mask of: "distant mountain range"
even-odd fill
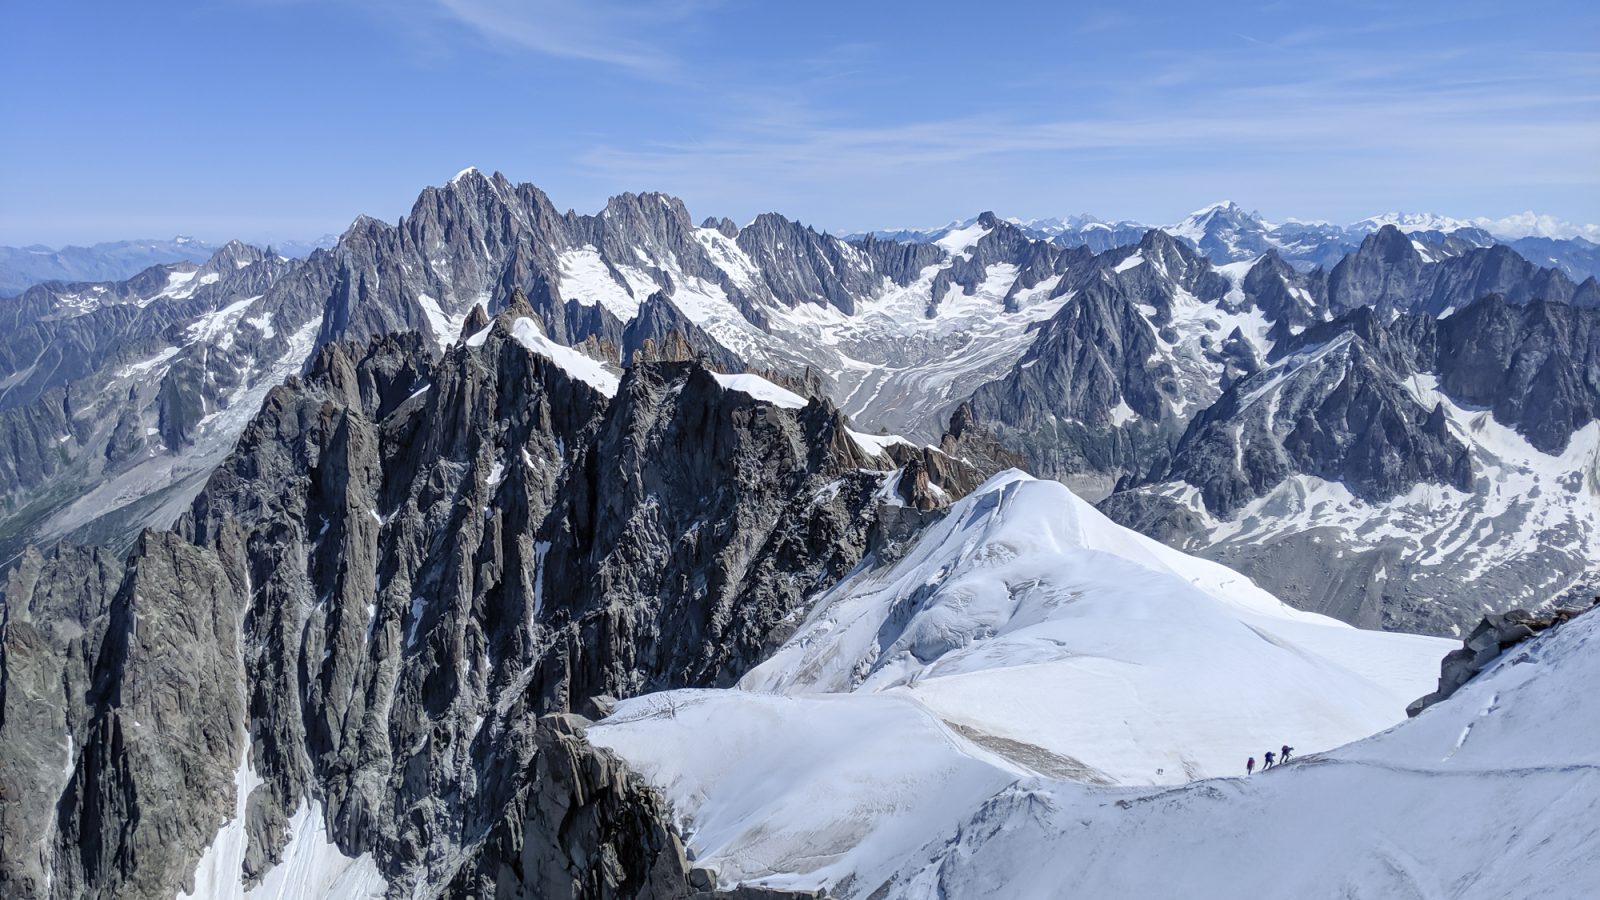
[[[740,227],[726,219],[694,220],[681,200],[659,193],[618,195],[595,215],[558,212],[538,188],[470,170],[421,193],[410,215],[394,225],[361,216],[329,250],[298,260],[232,242],[203,262],[160,265],[122,282],[38,284],[0,309],[0,424],[23,437],[0,449],[0,560],[57,538],[125,546],[143,526],[169,524],[227,454],[271,387],[302,368],[320,346],[415,330],[441,351],[458,341],[478,306],[493,316],[520,290],[549,340],[623,369],[637,358],[699,358],[720,372],[762,372],[828,398],[860,428],[924,444],[990,434],[1037,475],[1066,482],[1125,524],[1244,571],[1290,601],[1364,626],[1448,633],[1497,603],[1540,603],[1590,580],[1600,533],[1600,480],[1566,476],[1589,469],[1600,390],[1582,374],[1593,370],[1600,286],[1439,221],[1366,222],[1370,229],[1330,266],[1304,265],[1327,226],[1270,226],[1232,204],[1213,206],[1166,230],[1083,221],[1021,227],[988,213],[913,241],[835,238],[773,213]],[[1512,520],[1526,523],[1515,541],[1502,532]]]
[[[1365,236],[1388,224],[1431,246],[1434,253],[1455,254],[1470,248],[1505,244],[1539,265],[1559,269],[1576,282],[1600,272],[1600,246],[1590,237],[1600,237],[1600,228],[1589,226],[1559,229],[1580,232],[1563,236],[1539,233],[1552,227],[1547,218],[1530,213],[1507,220],[1463,220],[1429,214],[1390,213],[1371,217],[1343,226],[1322,222],[1289,221],[1275,224],[1233,202],[1223,201],[1198,210],[1176,224],[1155,226],[1127,220],[1111,221],[1088,215],[1008,221],[1029,236],[1052,241],[1064,247],[1084,246],[1097,252],[1137,243],[1151,227],[1161,228],[1218,264],[1251,260],[1271,249],[1296,269],[1330,268],[1359,245]],[[883,240],[937,242],[948,234],[972,227],[975,217],[928,229],[887,229],[869,233]]]
[[[0,297],[18,294],[32,285],[48,281],[75,282],[121,281],[152,266],[180,262],[204,263],[221,245],[182,235],[170,239],[138,239],[99,243],[89,246],[68,245],[59,249],[38,245],[20,247],[0,246]],[[333,245],[338,236],[326,235],[315,240],[274,243],[271,249],[283,256],[294,258],[306,256],[315,249]]]

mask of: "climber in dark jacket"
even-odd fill
[[[1286,763],[1289,759],[1294,748],[1286,744],[1281,747],[1281,752],[1279,758],[1279,765]]]
[[[1269,769],[1273,766],[1275,757],[1273,751],[1267,751],[1264,755],[1264,760],[1263,771]]]

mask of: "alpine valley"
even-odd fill
[[[1227,203],[1159,228],[1081,218],[1020,223],[987,213],[940,228],[836,237],[772,212],[741,226],[658,193],[616,195],[596,214],[560,212],[538,188],[469,169],[423,193],[395,225],[367,217],[303,258],[234,242],[114,280],[38,281],[0,306],[0,896],[31,898],[918,898],[1163,896],[1177,870],[1190,897],[1578,897],[1600,892],[1599,614],[1583,613],[1600,584],[1600,252],[1584,238],[1497,234],[1482,223],[1393,214],[1346,226],[1270,222]],[[1244,758],[1289,738],[1294,757],[1257,777],[1239,778]]]

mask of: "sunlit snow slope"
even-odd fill
[[[1124,796],[1130,785],[1167,785],[1240,773],[1246,758],[1288,742],[1306,754],[1370,735],[1403,719],[1405,703],[1432,689],[1448,641],[1360,630],[1290,609],[1225,567],[1194,559],[1115,525],[1059,484],[1008,471],[992,479],[927,531],[893,564],[859,572],[823,595],[791,641],[735,690],[674,692],[631,700],[589,733],[594,742],[614,748],[665,790],[686,822],[695,851],[729,883],[750,880],[789,886],[827,886],[840,896],[868,896],[890,876],[957,839],[959,826],[1026,784],[1077,799]],[[1079,840],[1057,822],[1057,840]],[[975,882],[957,895],[983,896]],[[928,896],[927,884],[904,896]]]
[[[1417,719],[1367,740],[1248,779],[1207,781],[1170,791],[1119,792],[1024,780],[1007,787],[961,823],[950,843],[929,844],[907,858],[886,896],[1128,897],[1465,898],[1580,898],[1600,895],[1600,752],[1593,738],[1600,719],[1600,615],[1591,614],[1506,655],[1490,671]]]

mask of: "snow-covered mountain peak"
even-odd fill
[[[1231,200],[1225,199],[1209,204],[1194,211],[1185,219],[1190,220],[1198,220],[1213,216],[1220,213],[1228,213],[1247,214],[1243,207]]]
[[[1245,758],[1290,742],[1303,754],[1366,736],[1402,720],[1406,702],[1431,688],[1447,640],[1359,631],[1320,616],[1294,611],[1227,568],[1197,560],[1115,525],[1063,486],[1010,471],[995,476],[950,509],[892,564],[863,568],[817,599],[812,614],[785,646],[732,690],[678,691],[628,700],[589,732],[592,742],[614,749],[661,788],[694,828],[690,846],[729,883],[782,874],[783,887],[827,887],[840,897],[927,896],[926,885],[885,884],[895,869],[923,862],[950,842],[959,824],[1020,784],[1060,790],[1065,798],[1115,785],[1169,785],[1240,772]],[[709,728],[719,736],[713,749],[703,739]]]
[[[1315,702],[1324,721],[1294,725],[1304,741],[1336,742],[1369,733],[1398,718],[1418,687],[1426,687],[1442,642],[1365,634],[1326,618],[1292,609],[1225,566],[1194,558],[1115,524],[1064,486],[1013,470],[996,475],[958,504],[891,567],[845,580],[818,600],[811,617],[788,644],[741,682],[748,689],[793,693],[871,691],[910,686],[955,698],[963,676],[994,682],[1019,666],[1062,687],[1105,674],[1100,662],[1085,667],[1082,658],[1116,658],[1145,674],[1127,673],[1142,686],[1130,705],[1174,728],[1168,718],[1211,703],[1262,704],[1260,712],[1303,691],[1300,702],[1335,683],[1348,709],[1337,711]],[[1275,699],[1254,696],[1246,683],[1230,688],[1231,700],[1177,694],[1188,688],[1142,681],[1154,668],[1209,670],[1208,678],[1248,680],[1244,674],[1218,675],[1211,653],[1242,661],[1277,653],[1259,645],[1261,629],[1281,632],[1284,640],[1302,644],[1298,653],[1256,662],[1276,670]],[[1351,642],[1404,656],[1419,647],[1429,648],[1408,679],[1391,686],[1342,651]],[[1105,761],[1124,780],[1141,776]],[[957,715],[990,719],[990,713],[972,709]],[[1021,723],[989,723],[1010,733]],[[1201,748],[1188,747],[1193,760],[1203,759]],[[1096,750],[1076,748],[1098,759]]]
[[[981,216],[960,227],[949,228],[934,243],[953,256],[959,255],[965,252],[993,230],[993,224],[984,224]]]
[[[1386,225],[1393,226],[1404,232],[1425,231],[1434,231],[1447,234],[1462,229],[1476,227],[1472,222],[1428,213],[1410,213],[1390,212],[1357,221],[1350,226],[1351,230],[1360,232],[1375,231]]]
[[[1275,226],[1231,201],[1220,201],[1195,212],[1180,222],[1164,229],[1168,233],[1188,243],[1214,261],[1236,261],[1254,257],[1279,244],[1272,234]]]

